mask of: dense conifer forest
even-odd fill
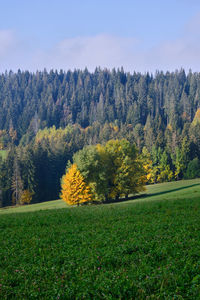
[[[64,72],[65,71],[46,71],[33,73],[18,71],[17,73],[9,72],[0,75],[0,102],[1,106],[0,115],[0,188],[1,192],[0,207],[19,203],[19,199],[32,195],[32,202],[37,202],[58,199],[60,190],[60,179],[65,172],[67,161],[72,160],[73,154],[87,145],[103,144],[109,140],[126,138],[130,142],[136,144],[146,170],[147,184],[189,178],[194,178],[200,176],[200,73],[185,72],[183,69],[175,72],[156,72],[156,74],[126,73],[123,69],[110,71],[98,68],[91,74],[87,69]]]

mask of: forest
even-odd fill
[[[199,177],[200,173],[200,73],[186,72],[182,69],[174,72],[166,72],[158,71],[154,74],[126,73],[123,68],[110,70],[98,68],[92,73],[87,70],[61,71],[45,71],[33,73],[27,71],[7,72],[0,75],[0,189],[0,206],[7,206],[32,201],[32,203],[58,199],[61,186],[61,179],[66,170],[66,166],[72,159],[74,154],[88,145],[104,144],[109,141],[125,139],[131,144],[135,144],[146,173],[146,184]]]

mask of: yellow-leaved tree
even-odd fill
[[[60,196],[62,200],[71,205],[78,205],[85,202],[89,202],[92,201],[92,195],[90,187],[85,183],[84,178],[78,169],[76,164],[71,164],[73,165],[69,168],[67,173],[62,177],[61,190],[61,194]]]
[[[32,200],[33,193],[32,193],[28,190],[24,190],[21,195],[20,202],[20,204],[23,204],[21,205],[26,204],[30,204],[30,203]]]

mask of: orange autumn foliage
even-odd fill
[[[76,164],[73,164],[68,170],[68,172],[63,176],[61,186],[61,199],[67,203],[67,204],[74,205],[78,205],[85,202],[89,202],[92,200],[92,196],[90,188],[85,182],[83,177],[78,169]]]

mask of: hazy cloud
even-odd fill
[[[182,33],[177,39],[171,40],[167,40],[161,43],[157,44],[150,48],[144,41],[131,38],[113,36],[105,34],[101,34],[94,36],[68,38],[61,41],[50,49],[42,50],[36,44],[34,49],[27,43],[21,43],[14,35],[12,31],[6,30],[0,30],[0,70],[11,69],[16,70],[19,68],[33,71],[46,69],[63,69],[65,70],[77,68],[84,69],[86,66],[90,71],[94,70],[96,66],[112,69],[113,67],[117,68],[123,66],[125,70],[131,72],[136,71],[147,72],[145,71],[155,72],[155,70],[168,70],[172,71],[182,67],[187,70],[200,71],[200,12],[182,29]]]
[[[0,59],[6,56],[12,51],[14,46],[15,46],[16,40],[13,31],[9,30],[0,30]]]
[[[51,50],[45,53],[37,53],[34,58],[36,65],[40,64],[41,59],[47,68],[68,69],[80,68],[83,69],[86,67],[90,70],[94,70],[96,66],[99,66],[109,68],[127,66],[131,62],[127,58],[132,55],[131,49],[136,48],[138,43],[135,39],[110,36],[111,35],[96,35],[98,36],[84,37],[77,37],[63,40]]]
[[[150,51],[149,58],[149,67],[154,68],[168,70],[180,69],[182,67],[189,71],[190,67],[193,71],[200,71],[200,13],[199,13],[191,19],[185,26],[183,29],[181,36],[174,40],[169,40],[157,45]]]
[[[200,36],[200,12],[199,12],[185,25],[184,32],[185,34],[191,36]]]

